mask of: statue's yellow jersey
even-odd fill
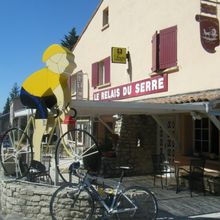
[[[62,74],[58,74],[51,71],[47,68],[44,68],[32,74],[23,82],[22,87],[29,93],[34,96],[41,97],[43,97],[53,95],[53,90],[59,85],[63,86],[65,87],[67,82],[67,78],[66,76]]]

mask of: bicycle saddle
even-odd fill
[[[127,170],[133,169],[131,168],[133,167],[125,166],[118,166],[120,167],[116,167],[116,169]]]
[[[79,169],[80,166],[80,162],[73,162],[69,167],[69,171],[76,171],[74,170]]]

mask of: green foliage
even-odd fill
[[[10,101],[9,97],[8,97],[4,107],[3,110],[3,114],[5,114],[9,112],[10,110]]]
[[[9,112],[10,110],[10,102],[15,98],[19,97],[19,92],[20,90],[17,84],[18,83],[15,83],[12,88],[8,98],[7,99],[5,105],[3,109],[3,114],[5,114]]]
[[[71,28],[73,29],[68,33],[69,34],[64,36],[64,40],[61,40],[61,45],[69,49],[70,50],[72,50],[73,47],[77,41],[79,36],[76,34],[76,32],[75,28]]]
[[[17,84],[18,83],[15,83],[10,93],[10,100],[12,100],[17,97],[19,96],[20,89]]]

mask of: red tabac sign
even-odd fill
[[[117,87],[113,87],[108,89],[96,92],[93,93],[93,100],[98,101],[104,101],[117,100],[134,97],[157,93],[168,91],[168,76],[169,75],[165,74],[161,76],[157,76],[150,78],[127,84],[122,85]]]
[[[215,47],[219,46],[219,22],[217,18],[205,16],[203,15],[196,15],[196,19],[200,24],[200,37],[201,43],[203,47],[207,52],[211,53],[215,53]]]

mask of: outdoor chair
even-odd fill
[[[31,166],[30,171],[28,177],[29,181],[34,182],[41,182],[51,184],[53,184],[52,177],[51,179],[50,172],[50,162],[51,158],[49,157],[47,158],[43,158],[42,163],[39,161],[33,160]]]
[[[205,195],[204,173],[205,163],[205,159],[201,158],[202,159],[192,159],[190,162],[189,170],[185,168],[181,167],[180,166],[177,170],[176,177],[177,182],[176,191],[177,194],[180,190],[180,181],[178,180],[182,179],[186,180],[188,182],[188,186],[190,191],[191,198],[192,196],[192,191],[196,191],[198,190],[203,191],[204,195]]]
[[[151,155],[152,159],[153,171],[154,181],[154,185],[155,187],[156,178],[159,177],[161,182],[161,186],[163,190],[163,178],[165,174],[166,184],[167,187],[167,180],[168,176],[175,173],[175,171],[169,163],[169,162],[165,160],[165,158],[164,154],[153,154]]]

